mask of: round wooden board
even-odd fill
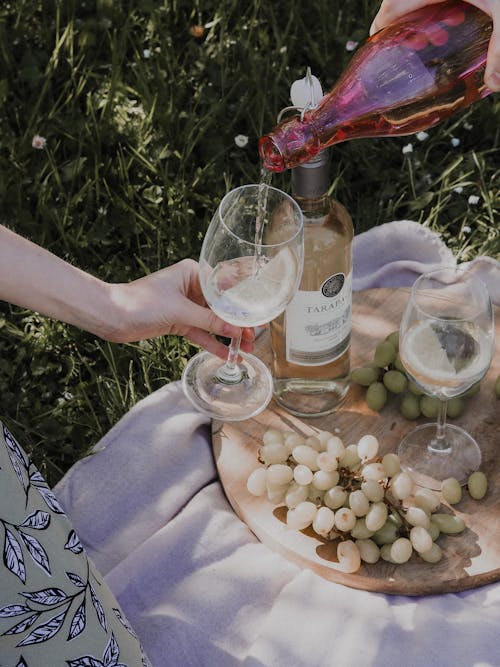
[[[407,564],[395,566],[382,561],[372,565],[364,564],[356,575],[340,572],[336,556],[336,543],[320,539],[311,531],[294,531],[286,528],[284,508],[276,508],[265,498],[256,498],[246,490],[246,481],[251,471],[259,466],[257,458],[264,431],[271,427],[311,435],[321,429],[339,434],[347,445],[367,433],[375,434],[381,443],[382,454],[396,450],[401,438],[418,423],[424,423],[425,418],[412,422],[402,419],[394,400],[378,414],[366,407],[363,388],[352,386],[342,409],[327,417],[312,419],[298,419],[283,410],[273,401],[266,411],[251,420],[225,423],[214,422],[212,426],[213,450],[220,478],[228,499],[236,513],[262,542],[299,566],[308,568],[329,580],[355,588],[392,594],[420,595],[462,591],[500,580],[500,532],[497,528],[500,517],[500,468],[497,464],[497,451],[499,444],[500,400],[495,399],[494,382],[500,371],[500,330],[498,313],[500,309],[496,308],[496,348],[492,364],[487,375],[482,381],[480,393],[469,399],[463,417],[452,421],[470,431],[481,446],[483,459],[482,467],[489,479],[489,491],[482,501],[474,501],[465,493],[460,504],[442,511],[452,511],[463,518],[467,527],[463,534],[439,537],[439,542],[445,553],[439,564],[427,564],[414,555]],[[375,344],[397,327],[410,290],[385,288],[353,293],[353,331],[351,353],[351,367],[371,361]],[[258,339],[255,352],[264,360],[270,361],[269,335],[266,330]]]

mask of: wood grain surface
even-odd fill
[[[482,451],[482,470],[488,475],[489,491],[482,501],[474,501],[465,493],[460,503],[452,508],[444,506],[442,511],[454,512],[465,520],[466,530],[459,535],[441,536],[438,541],[445,554],[438,564],[425,563],[414,554],[408,563],[396,566],[381,560],[373,565],[364,564],[356,575],[340,572],[336,556],[336,542],[323,541],[310,530],[298,532],[285,527],[285,508],[275,508],[265,497],[256,498],[246,490],[246,481],[251,471],[259,466],[257,458],[264,431],[271,427],[313,436],[319,429],[337,433],[348,445],[368,433],[376,435],[380,442],[382,454],[396,450],[401,438],[419,423],[425,423],[424,417],[413,423],[401,417],[395,401],[391,401],[379,414],[370,410],[364,400],[364,389],[353,385],[341,409],[329,416],[313,419],[299,419],[287,413],[274,402],[259,416],[243,422],[214,422],[212,426],[213,450],[219,475],[227,497],[235,512],[262,542],[299,566],[311,569],[324,578],[355,588],[392,594],[420,595],[462,591],[500,580],[500,481],[499,448],[500,401],[494,397],[494,382],[500,371],[500,340],[499,309],[496,307],[496,346],[492,364],[487,375],[482,381],[480,393],[468,399],[465,414],[452,422],[465,428],[477,439]],[[353,299],[353,332],[351,354],[351,367],[371,361],[376,344],[389,333],[398,328],[400,317],[409,293],[409,289],[376,289],[355,293]],[[270,361],[269,336],[267,330],[259,337],[255,352],[264,360]]]

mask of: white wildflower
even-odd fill
[[[453,147],[458,147],[460,144],[460,139],[455,137],[452,137],[450,142]]]
[[[234,141],[237,147],[240,148],[245,148],[248,144],[249,140],[247,136],[242,134],[239,134],[234,137]]]
[[[472,231],[470,226],[464,226],[463,229],[464,234],[470,234],[471,232]]]
[[[470,195],[468,199],[468,203],[471,205],[476,205],[479,203],[480,199],[480,197],[476,195]]]
[[[462,186],[458,186],[454,188],[453,191],[458,194],[462,194],[463,190],[463,188]]]
[[[413,144],[410,143],[404,146],[403,145],[402,152],[404,154],[411,154],[413,151]]]
[[[357,48],[359,42],[352,40],[348,40],[345,45],[345,46],[346,51],[352,52],[353,51]]]
[[[464,126],[463,124],[464,129],[469,130],[473,129],[473,125],[472,124],[468,122],[464,122]]]
[[[149,49],[144,49],[143,52],[143,56],[145,59],[149,59],[151,56],[151,50]]]
[[[58,397],[57,401],[59,405],[62,405],[67,402],[72,400],[74,395],[70,392],[66,391],[64,392],[63,392],[62,396]]]
[[[420,131],[416,134],[416,138],[420,141],[422,142],[426,140],[429,136],[430,135],[426,132],[424,131]]]
[[[32,147],[38,150],[41,150],[45,148],[46,144],[47,143],[45,138],[44,137],[37,134],[33,137],[32,142]]]

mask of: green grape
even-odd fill
[[[431,563],[436,563],[440,561],[442,557],[442,551],[438,544],[434,543],[429,551],[418,554],[424,561]]]
[[[382,368],[389,366],[393,362],[396,357],[397,352],[394,345],[391,341],[385,340],[378,344],[375,350],[374,357],[374,361],[376,365]]]
[[[487,491],[487,485],[488,487],[487,479],[484,473],[480,471],[476,471],[471,474],[468,479],[467,484],[468,490],[472,498],[478,500],[482,499],[485,495]]]
[[[459,417],[463,414],[465,405],[463,399],[460,397],[455,397],[448,400],[447,405],[447,416],[451,418],[455,418]]]
[[[429,532],[434,542],[437,540],[440,534],[440,530],[437,524],[433,521],[432,516],[431,517],[430,525],[429,530]]]
[[[462,532],[465,528],[465,523],[463,519],[457,515],[446,514],[442,513],[435,513],[432,515],[432,519],[438,527],[441,533],[448,534],[454,534]]]
[[[456,478],[451,477],[442,481],[441,487],[441,491],[444,499],[451,505],[456,504],[461,501],[462,495],[462,488],[460,484]]]
[[[408,390],[413,394],[416,396],[420,396],[424,395],[424,391],[412,380],[409,380],[408,386]]]
[[[400,405],[400,409],[401,413],[406,419],[413,420],[417,419],[421,415],[420,403],[418,397],[410,393],[405,393],[401,401]]]
[[[373,382],[368,388],[366,394],[366,402],[369,408],[373,410],[378,411],[382,409],[386,403],[387,399],[387,392],[386,388],[383,383],[379,382]]]
[[[398,394],[402,393],[407,389],[408,381],[405,375],[399,371],[395,370],[389,370],[384,374],[383,379],[383,383],[387,389],[393,393]]]
[[[399,527],[392,521],[388,519],[382,528],[375,532],[372,538],[375,543],[379,546],[386,544],[392,544],[399,536]]]
[[[378,380],[379,374],[379,369],[375,367],[366,365],[355,369],[351,372],[351,379],[357,384],[368,387],[369,385]]]
[[[495,393],[497,398],[500,398],[500,374],[499,374],[496,380],[495,385]]]
[[[400,358],[399,354],[398,354],[395,359],[392,365],[397,370],[401,372],[406,374],[406,370]]]
[[[385,340],[387,340],[391,342],[394,346],[397,352],[399,349],[399,330],[395,330],[388,335]]]
[[[391,557],[391,553],[392,543],[388,543],[390,544],[383,544],[380,548],[380,555],[383,560],[390,563],[394,563],[394,562]]]
[[[439,399],[424,394],[420,398],[420,408],[423,415],[427,418],[436,418],[438,413],[439,407]]]
[[[394,542],[391,547],[390,553],[391,561],[398,564],[402,564],[408,561],[413,553],[413,549],[411,541],[405,537],[399,537]]]
[[[480,389],[480,381],[474,384],[467,390],[462,394],[459,396],[462,398],[466,398],[471,397],[479,393]]]
[[[377,373],[378,375],[379,376],[382,371],[381,367],[377,365],[374,361],[373,361],[364,365],[364,366],[373,368]]]

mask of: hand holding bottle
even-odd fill
[[[493,31],[489,45],[484,81],[491,91],[500,92],[500,2],[496,0],[465,0],[470,4],[475,6],[491,16],[493,20]],[[426,5],[441,3],[444,0],[383,0],[378,12],[373,21],[370,31],[371,35],[386,26],[396,21],[405,15]]]
[[[325,148],[346,140],[382,136],[402,136],[429,129],[458,111],[489,95],[493,91],[484,81],[487,60],[494,28],[491,16],[471,3],[458,0],[405,0],[396,6],[398,18],[369,38],[357,51],[331,91],[321,99],[317,107],[294,117],[287,118],[259,141],[259,150],[263,165],[270,171],[280,171],[307,162]],[[400,17],[400,12],[413,9],[419,3],[423,6]],[[492,0],[497,6],[497,13],[500,0]],[[493,42],[494,48],[498,41],[496,37]],[[380,25],[376,18],[375,29]],[[394,0],[384,0],[387,5]]]

